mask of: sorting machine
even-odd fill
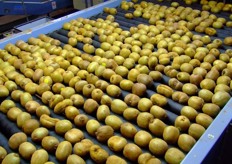
[[[31,28],[9,37],[0,40],[0,48],[3,49],[6,44],[11,43],[15,43],[19,40],[27,41],[31,37],[37,37],[41,34],[46,34],[61,41],[63,45],[68,43],[68,39],[67,35],[68,31],[62,29],[62,25],[66,22],[70,21],[79,17],[87,18],[92,19],[102,18],[106,18],[107,14],[102,12],[105,7],[116,8],[118,12],[115,16],[115,21],[119,23],[120,27],[125,30],[129,30],[130,26],[136,26],[141,23],[148,24],[148,21],[142,18],[136,18],[132,20],[125,19],[124,15],[126,12],[118,7],[120,6],[121,0],[111,0],[97,5],[57,19],[48,22],[35,27]],[[186,156],[182,163],[186,164],[207,163],[212,163],[215,158],[215,154],[216,150],[222,143],[222,139],[224,136],[230,125],[232,117],[232,99],[230,99],[201,137],[194,146],[191,150]],[[4,134],[4,129],[12,127],[17,125],[9,121],[1,121],[2,120],[8,120],[4,114],[0,113],[0,131],[3,133],[0,133],[0,145],[4,146],[10,150],[7,144],[7,138],[13,133],[19,131],[19,129],[9,130],[8,134]],[[165,107],[168,117],[168,121],[171,125],[179,114],[180,116],[180,110],[183,106],[171,100],[169,100],[166,109]],[[227,28],[223,29],[219,29],[217,37],[222,39],[232,33],[232,29]],[[99,39],[96,35],[93,40],[93,44],[96,48],[101,46],[100,45]],[[167,83],[169,79],[165,74],[163,77],[162,83],[168,84]],[[154,90],[148,88],[147,93],[148,96],[153,94]],[[84,44],[78,43],[77,46],[78,49],[82,49]],[[102,146],[112,154],[112,152],[108,149],[106,145],[102,145]],[[123,91],[122,98],[129,93]],[[52,115],[59,118],[63,117],[53,113]],[[54,156],[50,156],[51,160],[53,160],[57,162]],[[197,6],[192,5],[191,7],[199,8],[198,4]],[[156,86],[160,83],[154,82],[154,86]],[[86,138],[91,138],[87,133]],[[90,159],[86,161],[90,163],[92,162]],[[161,4],[166,4],[166,2],[162,2]],[[230,46],[225,48],[231,48]],[[91,119],[94,116],[90,116]],[[52,131],[51,133],[55,135]],[[93,140],[97,142],[94,138]]]

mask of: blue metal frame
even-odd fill
[[[1,1],[0,4],[0,15],[41,15],[49,13],[55,10],[67,7],[72,5],[74,1],[70,0],[29,0],[24,0],[24,5],[21,0],[9,0],[7,1]]]
[[[229,101],[214,120],[212,123],[205,132],[188,154],[182,162],[182,163],[187,164],[192,164],[201,163],[205,158],[215,144],[223,133],[225,129],[230,122],[232,118],[232,110],[230,109],[232,106],[232,99],[229,100]],[[104,7],[115,7],[119,5],[121,1],[122,0],[111,0],[89,8],[77,12],[49,22],[22,32],[1,40],[0,41],[0,48],[4,49],[4,46],[8,43],[17,43],[15,42],[19,40],[23,40],[25,41],[29,39],[29,37],[36,37],[40,34],[45,34],[61,28],[64,23],[76,18],[80,17],[87,18],[97,14],[103,11]]]
[[[217,116],[201,137],[190,151],[182,162],[184,164],[197,164],[202,162],[206,157],[225,130],[231,121],[232,117],[232,109],[231,111],[232,103],[232,98],[231,98]]]

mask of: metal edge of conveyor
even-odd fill
[[[25,4],[42,4],[47,3],[53,1],[51,0],[45,0],[47,1],[37,2],[25,2],[27,1],[23,2]],[[13,1],[4,1],[1,3],[5,3],[8,4],[6,3],[13,4],[22,4],[22,2],[23,1],[15,1],[11,0]]]
[[[223,133],[225,129],[230,122],[232,118],[232,110],[230,109],[232,106],[232,98],[231,98],[204,133],[191,150],[186,156],[184,160],[181,162],[184,164],[192,164],[201,163],[205,158],[219,138]],[[41,25],[22,32],[6,38],[0,40],[0,48],[3,49],[6,44],[11,43],[17,43],[15,42],[19,40],[23,40],[25,41],[29,39],[29,37],[36,37],[40,34],[45,34],[56,30],[62,27],[63,23],[67,22],[73,19],[75,19],[79,17],[88,18],[101,12],[102,12],[103,8],[106,7],[115,7],[119,5],[121,1],[122,0],[112,0],[105,2],[89,8],[85,9],[57,19],[53,20]]]
[[[229,124],[232,118],[232,109],[231,111],[232,103],[232,98],[231,98],[217,116],[201,137],[190,151],[182,162],[182,164],[193,164],[200,163],[205,159],[207,155],[216,143],[220,137],[223,133],[226,128]]]

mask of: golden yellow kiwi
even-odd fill
[[[35,151],[32,156],[31,159],[30,163],[33,164],[43,164],[48,161],[49,157],[49,156],[46,150],[42,149],[39,149]]]
[[[22,132],[19,132],[14,134],[9,138],[8,143],[10,148],[14,150],[17,150],[20,145],[21,143],[22,145],[22,143],[27,141],[27,136],[26,134]]]
[[[72,151],[72,144],[70,142],[66,141],[61,141],[63,142],[60,142],[56,150],[55,154],[56,158],[60,161],[64,161],[69,157],[67,156],[71,155]]]

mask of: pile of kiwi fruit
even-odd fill
[[[105,163],[109,164],[124,163],[152,164],[164,162],[171,163],[180,163],[209,126],[231,97],[232,81],[232,35],[222,39],[210,37],[220,35],[216,32],[220,28],[230,27],[230,20],[214,15],[203,6],[217,4],[210,1],[202,0],[203,11],[182,6],[177,2],[172,2],[167,6],[144,1],[133,0],[130,2],[122,1],[119,8],[104,8],[105,19],[101,18],[93,19],[77,18],[63,24],[63,30],[67,30],[67,42],[63,43],[50,35],[40,34],[37,38],[31,37],[26,41],[20,40],[13,44],[9,43],[0,52],[0,113],[6,115],[7,120],[14,123],[18,131],[14,133],[8,129],[11,134],[8,138],[8,149],[0,145],[0,162],[4,164],[17,164],[23,160],[35,164],[50,164],[55,163],[50,156],[55,158],[57,162],[71,164],[77,163],[84,164],[88,158],[95,163]],[[132,27],[128,30],[123,30],[116,21],[117,9],[125,12],[124,18],[130,20],[144,18],[149,24],[142,23]],[[94,36],[98,36],[99,47],[94,46]],[[174,113],[174,118],[170,121],[170,111]],[[220,9],[227,12],[225,8],[230,5],[225,5]],[[80,48],[76,47],[80,42],[84,46]],[[186,0],[186,4],[191,2]]]

